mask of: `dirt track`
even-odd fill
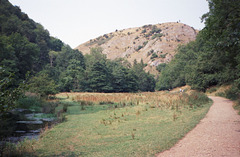
[[[232,107],[233,103],[230,100],[219,97],[215,97],[209,96],[214,102],[209,111],[204,119],[202,119],[200,123],[172,148],[157,155],[159,157],[240,157],[240,117],[237,113]]]

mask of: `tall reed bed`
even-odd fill
[[[87,104],[86,102],[89,102],[97,104],[110,104],[117,103],[121,104],[142,105],[148,105],[153,108],[157,107],[166,108],[175,108],[190,107],[188,108],[198,107],[208,102],[208,97],[204,94],[196,91],[180,92],[170,92],[163,91],[159,92],[154,92],[132,93],[62,93],[58,95],[58,97],[62,97],[67,96],[70,101],[81,102],[81,103],[85,102]]]

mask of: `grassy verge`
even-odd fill
[[[171,147],[197,124],[206,114],[211,104],[206,96],[202,94],[194,92],[184,93],[176,93],[157,92],[153,93],[143,93],[129,94],[125,93],[119,94],[79,93],[58,95],[62,100],[65,96],[68,105],[66,121],[43,133],[39,141],[37,141],[32,145],[31,149],[33,153],[39,156],[152,156]],[[59,105],[59,110],[62,108]]]

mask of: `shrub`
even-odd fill
[[[153,26],[151,32],[151,34],[158,33],[160,33],[162,31],[159,27],[158,29],[157,26]]]
[[[85,106],[92,106],[93,104],[93,102],[81,100],[77,102],[80,102],[80,105]]]
[[[165,58],[167,54],[162,54],[161,53],[160,58]]]
[[[49,74],[41,73],[41,72],[36,75],[37,76],[32,77],[29,81],[29,91],[35,93],[39,94],[42,97],[47,98],[48,95],[56,95],[54,94],[58,93],[57,88],[57,86],[54,80],[51,79],[48,75]]]
[[[161,63],[163,64],[159,64],[156,68],[156,70],[160,72],[165,69],[165,68],[167,64],[165,63]]]
[[[195,106],[193,107],[198,107],[203,106],[201,105],[208,103],[209,101],[209,99],[204,93],[200,92],[194,91],[192,92],[191,92],[190,96],[189,94],[188,102],[190,106],[193,105]]]
[[[105,105],[114,104],[114,102],[108,101],[102,101],[98,103],[100,104],[98,105]]]
[[[141,45],[140,44],[136,50],[137,51],[138,51],[144,47]]]
[[[37,112],[41,112],[42,107],[43,105],[43,101],[39,98],[35,96],[26,96],[28,97],[20,98],[17,102],[18,107],[22,108],[27,109],[33,110]]]
[[[159,56],[155,53],[153,53],[151,57],[151,59],[157,58]]]
[[[150,24],[149,25],[145,25],[141,27],[143,28],[151,28],[153,26]]]
[[[55,110],[58,105],[57,103],[53,102],[46,102],[43,104],[42,111],[44,113],[50,114],[48,113],[53,114],[55,113]]]
[[[144,36],[147,38],[153,35],[153,34],[155,35],[151,38],[154,39],[157,37],[161,37],[163,35],[159,32],[163,31],[159,28],[156,27],[158,26],[153,26],[151,31],[147,34]]]
[[[26,87],[25,83],[23,82],[18,85],[18,87],[13,87],[17,84],[14,83],[18,81],[14,79],[14,74],[10,74],[4,69],[0,65],[0,115],[5,113],[16,107],[15,101],[22,97],[24,92],[24,90]],[[26,76],[28,77],[28,73]]]
[[[215,94],[216,96],[225,97],[226,97],[226,96],[225,92],[219,92]]]
[[[149,33],[147,35],[146,33],[144,37],[148,38],[149,37],[153,34]]]
[[[214,88],[209,88],[211,89],[207,90],[207,92],[212,93],[217,91],[217,88],[216,87],[212,87]]]
[[[229,99],[233,100],[237,100],[239,97],[239,92],[240,92],[238,88],[234,86],[233,86],[225,92],[225,96]]]
[[[161,33],[157,34],[155,34],[152,36],[152,40],[153,40],[158,37],[159,38],[163,36],[163,34]]]
[[[146,41],[143,43],[143,47],[147,45],[148,41]]]
[[[147,54],[147,56],[149,56],[154,53],[154,50],[152,48]]]
[[[231,88],[228,89],[224,92],[216,93],[217,96],[225,97],[232,100],[236,100],[240,98],[240,79],[236,79],[238,80],[235,80],[231,87]]]
[[[110,37],[106,34],[105,33],[103,37],[108,38]]]
[[[140,33],[144,33],[142,34],[146,33],[146,29],[145,29]]]

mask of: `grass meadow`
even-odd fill
[[[39,140],[35,141],[25,141],[26,147],[22,148],[20,152],[18,146],[15,146],[15,153],[19,151],[19,156],[23,155],[40,156],[102,156],[106,157],[111,156],[153,156],[160,152],[170,148],[189,131],[194,128],[205,115],[211,105],[211,101],[203,94],[189,90],[183,93],[173,92],[135,93],[61,93],[57,95],[58,100],[67,104],[66,120],[50,129],[46,129],[41,135]],[[60,111],[64,106],[59,105],[56,112]],[[19,147],[24,144],[24,141]]]

